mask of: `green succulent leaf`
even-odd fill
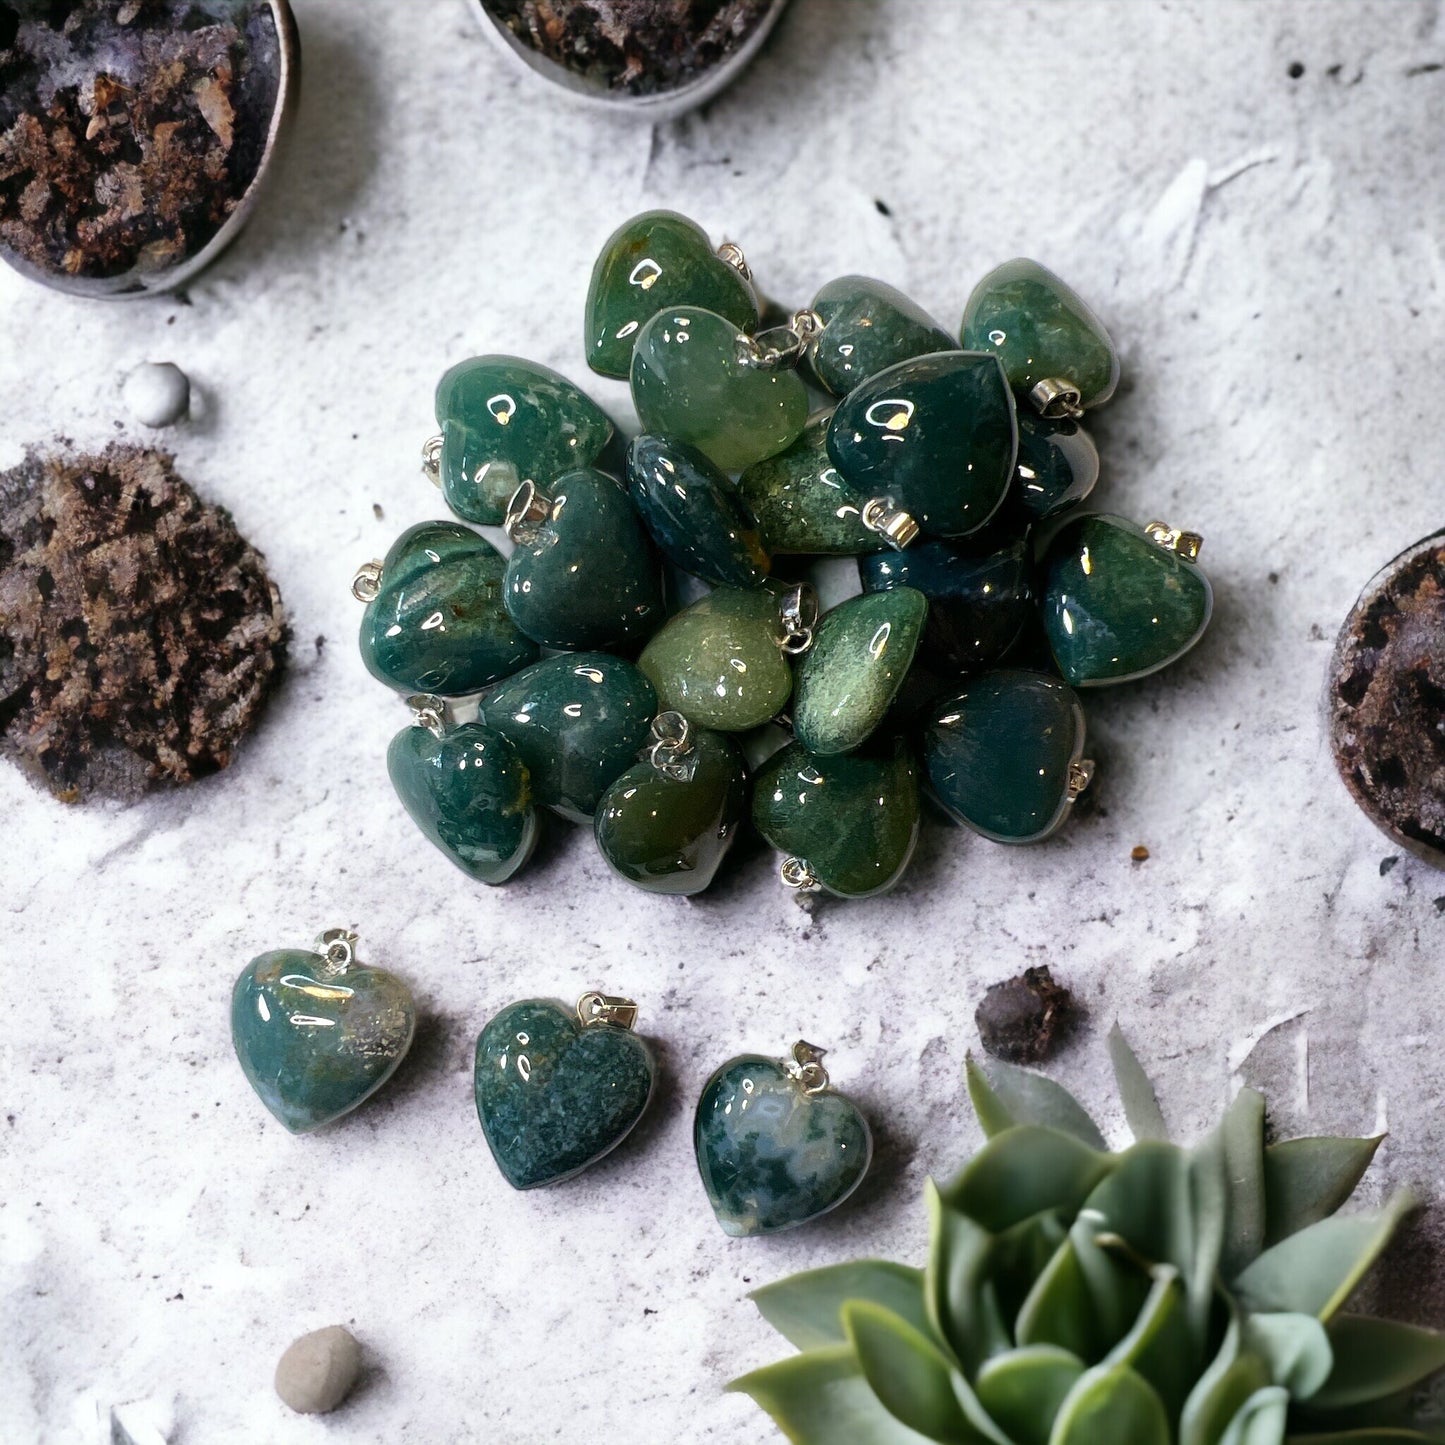
[[[928,1329],[949,1346],[967,1374],[972,1375],[989,1355],[1008,1348],[1010,1340],[988,1272],[996,1238],[965,1215],[944,1205],[936,1186],[930,1180],[926,1186],[926,1199],[929,1211],[931,1244],[923,1294]]]
[[[1019,1345],[1059,1347],[1084,1360],[1097,1360],[1107,1345],[1074,1242],[1071,1236],[1061,1244],[1050,1262],[1040,1274],[1020,1309],[1013,1328]]]
[[[989,1279],[1001,1318],[1006,1321],[1014,1321],[1037,1280],[1069,1233],[1057,1213],[1047,1212],[1035,1216],[995,1236],[989,1272]]]
[[[1284,1445],[1410,1445],[1438,1445],[1444,1437],[1437,1433],[1425,1433],[1415,1429],[1394,1427],[1376,1428],[1367,1427],[1334,1432],[1302,1434],[1290,1434]]]
[[[1344,1409],[1381,1400],[1414,1387],[1445,1366],[1445,1333],[1398,1322],[1340,1314],[1331,1323],[1327,1332],[1333,1347],[1334,1366],[1327,1380],[1310,1401],[1311,1409]]]
[[[895,1418],[924,1437],[948,1445],[970,1445],[989,1439],[965,1415],[955,1385],[963,1382],[945,1357],[928,1337],[885,1309],[867,1302],[850,1302],[843,1310],[844,1324],[866,1381],[881,1404]]]
[[[1053,1422],[1064,1400],[1085,1370],[1083,1362],[1070,1352],[1047,1344],[1016,1349],[988,1360],[978,1374],[975,1385],[979,1403],[1015,1445],[1048,1445]]]
[[[1297,1312],[1311,1314],[1326,1322],[1341,1308],[1390,1239],[1404,1216],[1414,1207],[1413,1197],[1402,1191],[1381,1210],[1344,1217],[1329,1217],[1307,1227],[1264,1252],[1235,1281],[1235,1295],[1246,1309],[1256,1312]]]
[[[1181,1416],[1179,1445],[1220,1445],[1232,1421],[1250,1397],[1272,1384],[1268,1366],[1260,1357],[1252,1354],[1238,1354],[1216,1374],[1213,1368],[1200,1378],[1187,1400]]]
[[[1101,1152],[1106,1151],[1106,1143],[1098,1127],[1072,1094],[1048,1077],[999,1061],[991,1063],[987,1075],[970,1054],[966,1066],[967,1087],[975,1112],[986,1134],[992,1136],[1018,1124],[1033,1124],[1058,1130]]]
[[[1128,1334],[1136,1326],[1149,1298],[1152,1283],[1147,1268],[1113,1232],[1104,1217],[1087,1208],[1079,1212],[1068,1234],[1089,1295],[1099,1341],[1097,1350],[1088,1356],[1090,1363],[1097,1363],[1107,1349]]]
[[[1258,1390],[1248,1398],[1232,1420],[1221,1438],[1220,1445],[1283,1445],[1290,1399],[1288,1390],[1278,1386],[1270,1386]]]
[[[1162,1265],[1153,1271],[1154,1282],[1135,1322],[1104,1359],[1104,1365],[1128,1365],[1156,1389],[1171,1420],[1177,1418],[1198,1372],[1198,1351],[1187,1314],[1185,1290],[1176,1269]]]
[[[956,1177],[939,1190],[944,1203],[968,1215],[990,1232],[999,1233],[1043,1211],[1057,1210],[1070,1217],[1113,1165],[1113,1159],[1054,1129],[1022,1124],[993,1136]]]
[[[1153,1387],[1127,1366],[1098,1366],[1080,1377],[1058,1411],[1048,1445],[1101,1445],[1105,1442],[1133,1445],[1170,1445],[1170,1425],[1163,1405]]]
[[[1232,1279],[1262,1252],[1265,1242],[1266,1220],[1266,1186],[1264,1170],[1264,1140],[1265,1100],[1259,1092],[1247,1088],[1240,1091],[1224,1115],[1217,1132],[1223,1151],[1227,1197],[1224,1234],[1218,1269],[1225,1279]]]
[[[927,1445],[928,1438],[905,1426],[884,1408],[866,1381],[851,1346],[841,1345],[790,1357],[733,1381],[727,1389],[748,1395],[773,1418],[793,1445],[835,1445],[844,1440],[850,1445]]]
[[[1137,1140],[1167,1140],[1168,1132],[1153,1086],[1116,1021],[1108,1036],[1108,1047],[1127,1121]]]
[[[1354,1191],[1369,1166],[1384,1136],[1370,1138],[1312,1137],[1289,1140],[1269,1146],[1263,1153],[1266,1203],[1266,1248],[1335,1213]]]
[[[766,1321],[800,1351],[846,1342],[841,1316],[842,1306],[850,1300],[867,1300],[881,1305],[926,1333],[930,1327],[924,1300],[924,1274],[922,1270],[882,1260],[860,1260],[796,1274],[751,1292],[751,1298]]]
[[[1284,1387],[1296,1401],[1310,1400],[1330,1377],[1334,1362],[1334,1353],[1325,1327],[1313,1315],[1296,1313],[1262,1313],[1246,1316],[1243,1323],[1243,1346],[1264,1359],[1275,1384]]]

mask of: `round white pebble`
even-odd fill
[[[343,1326],[330,1326],[304,1335],[292,1343],[282,1355],[275,1372],[275,1389],[284,1403],[297,1413],[325,1413],[337,1408],[353,1389],[360,1375],[362,1361],[360,1344]]]
[[[190,381],[185,372],[171,362],[156,363],[146,362],[137,367],[125,378],[122,388],[123,400],[135,419],[145,426],[159,428],[170,426],[186,417],[190,406]]]

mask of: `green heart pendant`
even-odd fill
[[[957,349],[959,343],[911,299],[883,281],[850,274],[826,283],[814,297],[811,310],[824,322],[813,348],[812,365],[819,382],[836,396],[844,396],[857,385],[889,367],[921,355]]]
[[[707,1195],[724,1233],[736,1237],[773,1233],[805,1224],[843,1203],[861,1183],[871,1162],[872,1140],[868,1124],[851,1100],[831,1090],[821,1064],[822,1051],[799,1041],[788,1064],[749,1054],[730,1060],[712,1075],[702,1093],[695,1116],[694,1139],[698,1166]]]
[[[513,624],[503,603],[504,558],[487,540],[459,523],[435,520],[411,527],[397,539],[383,561],[362,567],[353,584],[353,594],[367,603],[358,640],[365,667],[379,680],[397,689],[456,697],[475,692],[535,660],[540,649]]]
[[[527,1000],[509,1005],[488,1022],[477,1040],[474,1075],[475,1101],[484,1136],[504,1177],[518,1190],[542,1187],[575,1176],[615,1148],[633,1129],[645,1111],[653,1089],[655,1069],[650,1047],[631,1031],[637,1008],[628,1001],[591,993],[583,997],[574,1013],[549,1000]]]
[[[1137,679],[1163,668],[1193,647],[1207,627],[1212,611],[1212,588],[1195,561],[1202,539],[1155,522],[1145,528],[1119,517],[1095,514],[1066,523],[1051,540],[1043,561],[1042,614],[1049,642],[1063,677],[1075,687],[1108,685]]]
[[[543,646],[561,649],[614,649],[638,644],[660,626],[665,616],[660,564],[626,491],[606,473],[582,469],[557,478],[549,497],[525,485],[510,502],[506,526],[516,546],[505,572],[505,606],[517,628]]]
[[[387,755],[388,772],[399,799],[421,831],[462,870],[482,882],[497,885],[512,877],[529,860],[539,834],[539,821],[533,805],[528,772],[508,738],[479,722],[451,726],[442,700],[431,695],[410,698],[417,722],[394,736]]]
[[[416,1010],[408,987],[392,973],[354,961],[355,934],[333,929],[318,940],[318,952],[279,949],[254,958],[237,980],[232,995],[231,1029],[234,1048],[246,1077],[270,1112],[292,1133],[307,1133],[339,1118],[362,1103],[391,1077],[412,1044]]]
[[[737,329],[751,333],[759,319],[757,300],[743,272],[717,254],[705,232],[687,217],[668,211],[650,211],[634,217],[612,234],[594,264],[585,308],[585,349],[589,367],[604,376],[627,378],[634,346],[641,328],[660,310],[685,305],[705,308],[726,318]]]

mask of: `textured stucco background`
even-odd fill
[[[295,670],[266,723],[228,774],[125,812],[67,810],[0,770],[0,1103],[0,1433],[8,1443],[91,1441],[97,1408],[138,1398],[173,1414],[175,1442],[700,1441],[746,1445],[771,1437],[760,1415],[721,1384],[776,1353],[743,1295],[751,1284],[852,1254],[921,1257],[924,1176],[951,1168],[976,1141],[959,1078],[985,983],[1041,961],[1089,1001],[1094,1027],[1052,1067],[1116,1127],[1101,1032],[1120,1018],[1181,1134],[1199,1131],[1242,1077],[1268,1086],[1280,1129],[1391,1129],[1373,1180],[1412,1182],[1445,1202],[1439,986],[1445,875],[1397,853],[1348,802],[1321,741],[1320,694],[1332,636],[1360,587],[1396,550],[1445,521],[1438,414],[1445,355],[1445,20],[1434,2],[797,0],[756,67],[705,112],[653,130],[564,111],[503,65],[462,0],[298,0],[306,69],[300,119],[278,184],[238,246],[183,299],[85,305],[0,274],[0,466],[55,432],[97,444],[127,431],[119,378],[141,359],[178,361],[199,387],[198,417],[164,438],[202,494],[226,505],[269,560],[295,619]],[[382,751],[406,715],[361,669],[349,577],[407,524],[441,511],[416,466],[437,374],[473,351],[521,351],[594,386],[581,361],[581,308],[591,257],[620,218],[663,204],[743,243],[763,286],[789,303],[845,270],[887,277],[955,326],[971,282],[995,261],[1027,252],[1064,273],[1107,318],[1123,354],[1125,388],[1098,421],[1107,508],[1202,530],[1219,604],[1213,630],[1188,661],[1153,681],[1091,698],[1098,806],[1048,846],[1015,851],[930,826],[907,882],[887,899],[801,911],[754,854],[697,903],[652,899],[611,879],[587,836],[556,828],[536,864],[504,892],[472,885],[413,833],[386,785]],[[596,986],[632,994],[665,1064],[661,1100],[630,1145],[576,1182],[543,1195],[514,1195],[491,1165],[471,1108],[469,1055],[478,1027],[502,1003]],[[370,958],[407,975],[427,1016],[410,1064],[371,1106],[317,1137],[288,1138],[244,1085],[226,1036],[229,985],[248,957],[350,921]],[[713,1223],[691,1163],[689,1109],[706,1074],[733,1051],[781,1051],[799,1034],[831,1046],[834,1080],[865,1105],[881,1141],[874,1173],[853,1205],[820,1225],[771,1241],[729,1242]],[[349,1323],[375,1362],[364,1392],[325,1422],[289,1417],[270,1391],[275,1358],[304,1329]],[[1421,1319],[1445,1316],[1444,1202],[1415,1226],[1382,1282],[1395,1307]]]

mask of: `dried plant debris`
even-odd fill
[[[153,786],[191,781],[229,765],[238,742],[253,728],[283,669],[287,636],[280,597],[259,553],[240,535],[226,511],[202,502],[163,453],[116,443],[97,456],[31,451],[19,467],[0,475],[0,748],[66,802],[96,797],[132,802]]]
[[[1349,615],[1340,634],[1330,675],[1329,700],[1332,749],[1338,769],[1357,802],[1377,825],[1399,843],[1437,864],[1445,864],[1445,677],[1445,533],[1415,543],[1371,581]]]
[[[490,14],[524,44],[606,91],[643,95],[669,92],[695,80],[728,58],[746,41],[769,11],[771,0],[480,0]]]
[[[0,0],[0,247],[41,274],[96,280],[160,272],[201,252],[236,209],[259,170],[280,92],[281,52],[273,13],[265,0]]]
[[[1053,980],[1049,967],[1028,968],[1022,975],[989,987],[976,1011],[975,1020],[983,1047],[994,1056],[1013,1064],[1033,1064],[1044,1060],[1072,1028],[1080,1012],[1070,991]]]

